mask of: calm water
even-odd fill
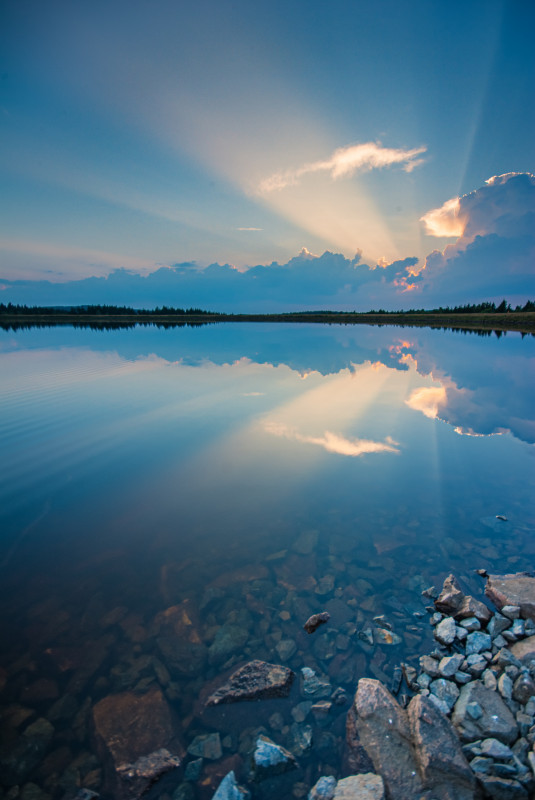
[[[218,732],[223,743],[221,758],[204,760],[199,777],[185,782],[182,771],[165,777],[149,796],[170,798],[178,785],[181,798],[210,798],[221,777],[232,767],[246,779],[250,748],[259,730],[297,754],[299,769],[253,788],[255,798],[304,796],[320,774],[343,775],[343,739],[347,705],[333,703],[328,713],[312,709],[300,679],[302,666],[310,666],[324,683],[351,696],[363,674],[390,682],[396,665],[433,648],[421,591],[453,571],[477,597],[483,586],[474,569],[509,571],[534,568],[535,338],[512,333],[498,338],[422,329],[255,324],[222,324],[197,328],[96,331],[61,328],[0,333],[0,490],[1,634],[0,691],[4,788],[32,783],[53,799],[80,785],[102,792],[103,771],[92,737],[91,709],[105,696],[160,688],[177,717],[181,742],[187,748],[196,736]],[[199,697],[232,668],[254,657],[290,666],[298,675],[289,699],[226,706],[224,711],[204,712]],[[43,730],[35,759],[16,749],[36,719]],[[383,626],[379,614],[393,627],[394,645],[362,638],[362,631]],[[310,637],[301,629],[308,615],[328,609],[332,620]],[[161,641],[173,636],[195,645],[173,657]]]

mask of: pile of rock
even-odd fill
[[[410,687],[429,698],[437,708],[450,718],[459,736],[471,768],[486,795],[493,798],[529,798],[535,791],[535,578],[527,574],[501,576],[495,575],[488,576],[485,592],[500,610],[494,613],[483,603],[464,594],[453,574],[446,579],[442,590],[435,600],[431,623],[435,626],[434,635],[439,646],[429,655],[420,657],[421,672]]]

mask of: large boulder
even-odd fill
[[[528,637],[513,644],[509,649],[512,654],[521,662],[529,665],[529,662],[535,661],[535,635]]]
[[[383,778],[387,800],[407,800],[411,798],[434,798],[438,800],[473,800],[476,787],[474,776],[463,753],[458,737],[448,718],[441,713],[426,696],[418,696],[412,699],[407,710],[403,710],[384,685],[374,679],[360,679],[355,697],[353,713],[356,717],[355,725],[358,733],[358,745],[363,748],[373,764],[374,771]],[[348,732],[353,724],[348,723]]]
[[[374,765],[374,771],[382,776],[387,796],[393,800],[404,800],[418,796],[424,792],[424,786],[420,777],[407,714],[381,682],[374,679],[363,678],[359,681],[354,703],[357,716],[356,724],[360,741]]]
[[[457,580],[453,574],[450,574],[444,581],[442,589],[438,597],[435,599],[434,604],[437,610],[448,615],[454,615],[459,608],[465,596]]]
[[[489,575],[485,589],[485,593],[500,610],[505,606],[518,606],[522,617],[531,619],[535,621],[535,578],[532,574],[525,572],[512,574],[498,575]]]
[[[246,664],[230,675],[229,679],[207,698],[206,705],[211,706],[242,701],[282,697],[288,696],[294,677],[293,671],[286,667],[258,660],[254,660]]]
[[[420,695],[412,699],[408,708],[408,714],[418,765],[423,782],[426,787],[432,787],[434,797],[443,799],[450,798],[457,800],[472,800],[475,789],[475,778],[464,754],[458,737],[448,718],[439,711],[427,697]]]
[[[105,790],[116,800],[137,800],[158,777],[168,770],[176,768],[180,763],[184,751],[176,737],[174,722],[169,705],[158,688],[153,688],[143,695],[127,692],[105,697],[94,706],[92,712],[93,730],[97,751],[104,765],[104,776]]]

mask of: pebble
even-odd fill
[[[492,641],[490,635],[479,631],[476,631],[468,635],[466,642],[466,655],[468,656],[481,653],[491,647]]]
[[[506,745],[494,738],[489,738],[481,741],[481,751],[482,755],[490,758],[501,759],[508,759],[513,757],[513,751]]]
[[[452,645],[456,636],[456,627],[454,619],[451,617],[446,617],[435,627],[434,634],[435,638],[443,645]]]

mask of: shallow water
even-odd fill
[[[60,798],[80,785],[102,792],[102,766],[92,735],[91,710],[104,696],[159,687],[176,715],[180,738],[186,749],[197,735],[219,732],[223,745],[221,758],[203,760],[201,776],[184,784],[183,770],[165,776],[149,796],[170,798],[178,785],[184,798],[210,798],[219,779],[233,767],[246,783],[250,749],[259,730],[297,754],[299,769],[253,787],[254,797],[304,796],[320,774],[344,775],[343,742],[347,703],[310,711],[300,676],[304,665],[350,697],[364,674],[389,682],[399,662],[413,663],[433,646],[421,591],[453,571],[477,597],[483,584],[473,570],[510,571],[533,569],[535,550],[533,500],[535,338],[513,334],[485,337],[458,332],[388,327],[251,324],[219,324],[196,328],[99,331],[65,328],[0,332],[0,497],[2,758],[8,759],[34,720],[49,720],[37,762],[4,779],[4,787],[34,783],[49,797]],[[208,713],[202,709],[203,692],[235,667],[252,658],[288,665],[297,675],[289,698],[233,705]],[[177,665],[160,642],[169,632],[197,645]],[[310,614],[326,609],[332,614],[330,622],[309,637],[301,627]],[[369,642],[358,633],[391,625],[396,643]],[[302,737],[310,733],[313,745],[305,750]]]

